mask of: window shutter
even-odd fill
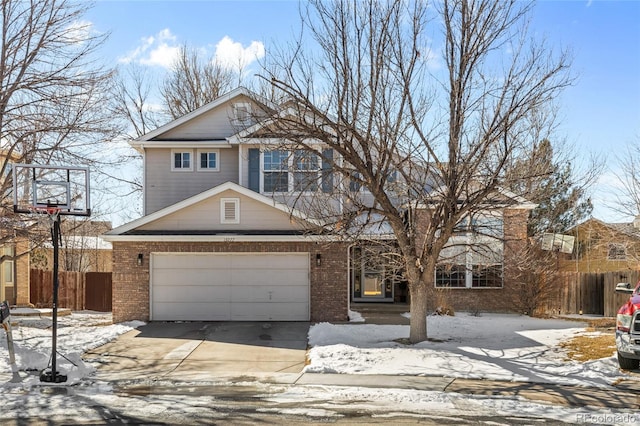
[[[259,149],[255,148],[250,148],[248,151],[248,164],[248,172],[249,170],[248,185],[249,189],[259,193],[260,188],[259,186],[260,178],[260,153]]]
[[[329,193],[333,191],[333,174],[332,170],[333,164],[333,149],[324,149],[322,152],[322,192]]]

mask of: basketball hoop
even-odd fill
[[[31,215],[39,218],[45,216],[49,219],[49,224],[51,225],[59,219],[61,209],[59,207],[51,206],[30,206],[29,209]],[[42,220],[35,219],[39,222]]]

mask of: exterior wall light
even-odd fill
[[[143,262],[143,254],[141,253],[140,252],[137,256],[137,264],[138,266],[142,266]]]
[[[319,253],[317,254],[316,255],[316,266],[321,266],[321,254]]]

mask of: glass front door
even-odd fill
[[[386,267],[383,256],[381,256],[380,249],[371,248],[353,247],[350,252],[351,260],[351,272],[350,276],[351,280],[352,298],[357,301],[393,301],[393,277],[385,272],[390,269]]]

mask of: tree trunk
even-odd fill
[[[427,310],[427,287],[425,282],[421,280],[417,280],[409,285],[411,297],[410,308],[411,317],[410,318],[410,334],[409,339],[411,343],[418,343],[427,339],[427,322],[426,318]]]

